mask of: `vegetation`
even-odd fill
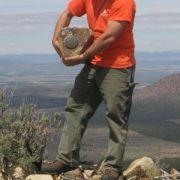
[[[46,148],[47,142],[51,140],[52,135],[58,131],[60,127],[60,115],[56,113],[52,116],[42,113],[38,113],[35,105],[31,104],[22,104],[22,106],[16,109],[10,108],[11,100],[13,94],[11,91],[7,92],[0,90],[0,172],[2,172],[5,178],[8,176],[13,177],[13,172],[15,167],[20,166],[24,171],[25,175],[40,170],[41,163],[43,159],[46,154]]]

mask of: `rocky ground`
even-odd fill
[[[147,157],[145,157],[137,159],[130,164],[128,168],[124,171],[123,172],[124,177],[128,180],[155,180],[153,179],[163,180],[180,179],[180,172],[179,172],[175,169],[171,169],[171,171],[167,172],[160,168],[151,158]],[[46,174],[40,174],[30,175],[25,178],[22,169],[18,167],[15,171],[14,176],[15,177],[11,178],[3,179],[1,172],[0,175],[0,180],[100,180],[102,175],[103,164],[101,164],[101,165],[97,170],[85,169],[81,166],[75,170],[66,172],[59,175],[54,175],[54,176]]]

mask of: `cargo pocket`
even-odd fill
[[[127,106],[125,114],[125,117],[123,117],[127,120],[125,121],[128,121],[131,110],[132,104],[132,97],[134,89],[136,85],[137,84],[133,82],[129,82],[128,87],[129,85],[129,94]]]
[[[130,81],[129,86],[131,94],[132,97],[132,94],[137,83],[131,82]]]

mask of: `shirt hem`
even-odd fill
[[[136,60],[134,63],[125,65],[117,65],[119,66],[114,65],[100,64],[93,62],[91,62],[89,63],[99,67],[107,68],[120,69],[129,68],[134,66],[135,64],[136,66]]]

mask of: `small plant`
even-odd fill
[[[36,106],[32,104],[22,104],[21,108],[15,109],[10,109],[10,103],[11,99],[13,93],[0,90],[0,172],[3,172],[4,177],[13,176],[13,172],[15,167],[19,166],[23,169],[25,174],[40,171],[41,163],[46,153],[46,145],[50,140],[52,136],[59,130],[60,126],[60,115],[57,113],[52,116],[42,113],[38,113]]]

